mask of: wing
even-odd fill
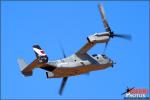
[[[109,38],[109,33],[108,32],[104,32],[100,34],[94,34],[87,37],[88,42],[78,51],[75,53],[78,55],[85,55],[87,52],[89,50],[95,45],[98,43],[104,43],[108,42]]]
[[[78,55],[83,55],[87,53],[87,51],[91,49],[96,43],[92,42],[87,42],[80,50],[75,53]]]

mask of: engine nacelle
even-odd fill
[[[87,37],[88,42],[92,42],[101,43],[106,43],[109,39],[109,37],[110,33],[108,32],[104,32],[102,33],[96,33]]]

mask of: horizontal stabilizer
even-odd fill
[[[22,74],[24,74],[26,76],[31,76],[32,74],[32,69],[36,67],[38,60],[36,59],[30,64],[29,65],[25,63],[27,62],[24,61],[24,59],[20,58],[17,60],[21,70]]]
[[[24,70],[27,65],[24,59],[22,58],[20,58],[17,60],[21,70],[22,72],[23,68]]]

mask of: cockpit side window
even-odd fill
[[[96,54],[91,55],[94,57],[95,57],[98,55]]]

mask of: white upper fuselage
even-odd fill
[[[96,54],[95,54],[91,56],[87,55],[89,54],[84,55],[84,57],[78,57],[78,56],[74,54],[74,55],[68,57],[60,60],[53,61],[49,61],[48,64],[53,65],[57,67],[70,67],[68,68],[74,67],[78,67],[90,65],[98,65],[105,64],[113,62],[112,61],[104,55]]]

